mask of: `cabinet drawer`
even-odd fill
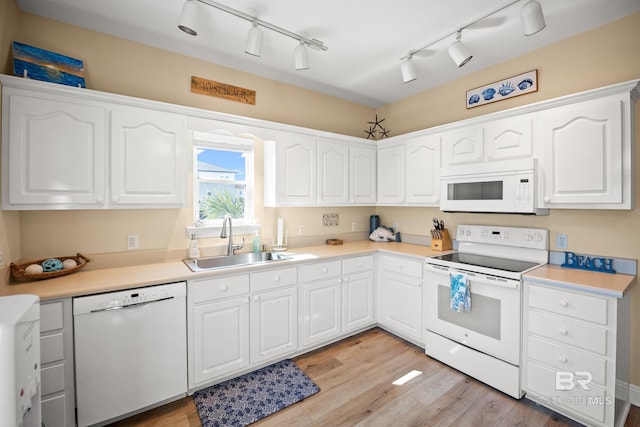
[[[614,402],[607,402],[607,397],[604,390],[590,384],[586,386],[590,389],[586,390],[580,385],[576,381],[572,390],[557,390],[556,383],[556,371],[542,366],[534,362],[529,362],[527,367],[526,382],[526,390],[538,395],[544,399],[545,406],[565,408],[570,411],[584,417],[587,417],[600,423],[604,422],[605,416],[605,411],[607,406],[612,406]],[[566,382],[568,387],[571,387],[571,382],[568,378]]]
[[[41,304],[40,309],[41,328],[41,332],[46,332],[54,330],[63,328],[63,302],[60,301],[58,302]]]
[[[226,298],[249,293],[249,274],[231,276],[215,278],[193,281],[189,283],[191,290],[194,294],[194,303],[198,303],[216,299]]]
[[[552,367],[558,371],[581,372],[590,372],[592,376],[593,381],[602,385],[606,385],[606,360],[580,351],[578,350],[532,336],[529,336],[527,358],[536,360]]]
[[[423,263],[419,261],[396,257],[387,256],[383,256],[383,266],[384,270],[403,274],[411,276],[418,278],[422,278],[422,273]]]
[[[587,295],[529,284],[529,295],[528,302],[529,306],[580,319],[598,323],[602,325],[607,325],[607,300],[600,297]]]
[[[304,265],[302,268],[303,274],[303,278],[304,282],[307,282],[325,279],[335,277],[339,277],[341,274],[341,261],[337,260],[333,261],[323,262],[317,263]]]
[[[562,344],[566,344],[578,347],[604,355],[606,355],[607,347],[607,330],[604,328],[583,323],[566,318],[530,310],[528,313],[529,319],[528,328],[530,333],[531,332],[544,337],[549,338]]]
[[[251,273],[251,292],[257,292],[285,286],[297,285],[297,271],[296,267],[285,268],[265,271]]]
[[[64,337],[62,332],[58,333],[41,337],[41,364],[43,365],[47,363],[63,360],[64,358]]]
[[[42,396],[45,396],[54,393],[62,391],[65,389],[64,364],[60,364],[51,366],[41,369],[41,392]]]
[[[345,259],[342,262],[343,275],[344,273],[345,275],[359,272],[371,270],[373,267],[373,255],[369,255],[365,256],[357,257]]]

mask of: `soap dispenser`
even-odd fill
[[[191,240],[189,250],[189,258],[192,259],[196,259],[200,257],[200,254],[196,238],[196,235],[192,233],[191,236]]]
[[[256,231],[254,236],[253,239],[253,252],[256,253],[260,252],[260,238],[257,231]]]

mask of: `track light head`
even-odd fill
[[[305,70],[309,69],[309,62],[308,51],[306,45],[301,40],[299,44],[295,49],[294,52],[295,70]]]
[[[451,44],[448,50],[450,56],[458,67],[461,67],[471,60],[473,56],[469,50],[462,44],[461,39],[461,30],[458,30],[455,42]]]
[[[190,35],[195,36],[197,35],[197,31],[199,14],[199,8],[197,4],[196,0],[186,0],[183,6],[178,27],[181,30]]]
[[[533,35],[546,27],[546,24],[541,5],[537,0],[529,0],[522,8],[520,13],[525,36]]]
[[[254,22],[248,34],[245,50],[246,53],[255,56],[259,57],[261,53],[262,44],[263,40],[263,34],[261,30],[256,22]]]
[[[401,72],[404,83],[408,83],[417,79],[417,76],[414,64],[412,62],[412,55],[402,61],[401,66]]]

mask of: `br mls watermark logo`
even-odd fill
[[[582,372],[556,371],[556,380],[555,384],[556,390],[560,391],[573,390],[578,386],[585,390],[590,390],[589,385],[592,380],[592,374],[586,371]]]

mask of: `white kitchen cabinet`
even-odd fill
[[[421,261],[399,256],[385,254],[380,257],[380,270],[379,297],[378,301],[379,307],[379,323],[386,329],[419,345],[423,345],[422,328],[422,321],[423,317],[422,308],[423,266]]]
[[[374,274],[373,270],[374,258],[374,254],[342,259],[342,293],[341,297],[342,309],[342,333],[355,331],[371,325],[375,322],[374,307]]]
[[[249,274],[239,275],[189,281],[187,296],[188,304],[188,360],[189,390],[249,367],[250,363],[250,317]]]
[[[377,155],[377,203],[380,205],[401,205],[405,203],[405,146],[402,144],[395,144],[389,146],[379,145]]]
[[[136,208],[183,207],[186,200],[186,116],[162,111],[157,103],[54,84],[3,76],[3,210]],[[142,108],[129,104],[145,104]]]
[[[306,347],[326,341],[340,335],[341,329],[341,262],[337,260],[303,265],[301,269],[303,278],[301,303],[302,317],[302,343]]]
[[[94,209],[104,207],[106,194],[106,107],[92,102],[85,102],[81,99],[54,95],[45,95],[3,86],[3,209],[45,209],[56,206],[70,208],[81,206]]]
[[[460,129],[446,131],[441,134],[442,142],[442,160],[444,169],[451,169],[456,167],[474,165],[482,162],[484,158],[484,135],[482,126],[472,125],[473,126],[464,127]]]
[[[615,427],[623,425],[629,408],[629,295],[620,298],[576,290],[577,286],[573,283],[570,288],[558,288],[558,283],[525,276],[524,284],[523,365],[523,388],[529,398],[586,425]],[[606,273],[591,273],[598,276]]]
[[[114,206],[133,207],[143,206],[180,207],[184,205],[186,198],[186,121],[184,116],[166,112],[129,108],[129,109],[110,109],[111,189],[111,202]]]
[[[376,146],[372,144],[368,146],[352,144],[349,148],[349,200],[350,204],[373,205],[376,203],[376,182],[377,178],[376,167]]]
[[[494,162],[525,158],[532,158],[535,154],[535,150],[533,136],[533,128],[536,122],[536,118],[535,114],[526,114],[522,115],[490,121],[484,125],[484,136],[486,147],[486,162]]]
[[[406,174],[405,178],[406,186],[406,205],[438,206],[440,195],[440,173],[441,157],[440,138],[438,134],[433,134],[412,139],[406,143],[405,149],[406,157]]]
[[[75,390],[72,315],[72,306],[71,299],[42,301],[40,307],[41,341],[41,412],[43,425],[54,427],[72,427],[76,425],[75,418]]]
[[[540,138],[542,145],[541,169],[542,193],[540,197],[542,207],[549,208],[628,209],[633,209],[632,169],[634,160],[631,140],[633,103],[628,94],[621,94],[559,107],[540,112]]]
[[[344,143],[327,139],[319,139],[317,147],[318,151],[318,203],[322,205],[343,205],[349,202],[349,146]]]
[[[298,346],[298,316],[297,271],[295,267],[277,269],[251,273],[251,287],[252,291],[251,312],[251,363],[256,364],[271,360],[281,359],[296,351]]]

